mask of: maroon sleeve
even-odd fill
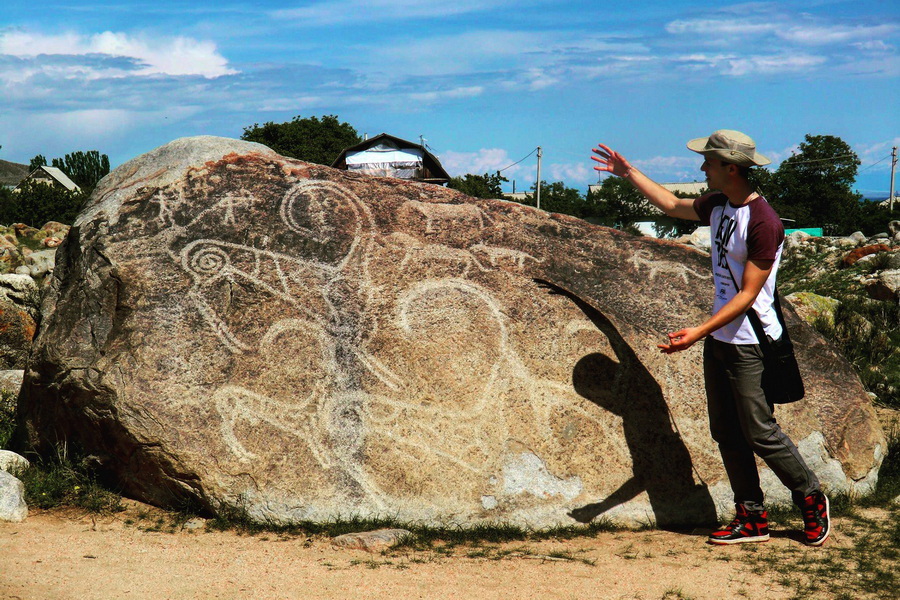
[[[699,218],[702,225],[709,226],[713,208],[723,205],[727,198],[719,192],[709,192],[694,200],[693,207]]]
[[[748,224],[747,255],[747,260],[775,260],[777,252],[784,239],[784,229],[781,221],[774,209],[763,199],[759,198],[750,204],[750,219]]]

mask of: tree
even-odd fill
[[[108,156],[95,150],[86,151],[78,151],[68,154],[63,158],[54,158],[51,165],[61,170],[88,195],[92,192],[97,183],[111,170]]]
[[[826,235],[850,234],[855,229],[861,216],[860,195],[852,191],[860,161],[849,145],[836,136],[807,134],[804,141],[799,146],[799,152],[785,160],[771,177],[771,187],[769,199],[781,217],[794,219],[797,227],[822,227]]]
[[[635,188],[627,181],[619,177],[607,177],[596,192],[589,194],[589,201],[594,207],[595,216],[601,220],[605,225],[623,230],[633,228],[635,223],[657,212],[651,203]]]
[[[591,207],[584,196],[576,189],[566,187],[563,182],[548,183],[542,180],[541,187],[541,209],[546,211],[569,215],[581,218],[586,218],[593,215]],[[532,193],[526,195],[520,203],[536,207],[536,197],[537,187],[534,183],[531,187]]]
[[[465,194],[476,198],[495,199],[502,198],[501,182],[508,182],[508,178],[502,177],[498,172],[495,174],[487,174],[481,175],[467,174],[463,177],[452,177],[448,183],[448,187],[459,191]]]
[[[257,124],[245,128],[240,139],[264,144],[281,155],[319,164],[331,165],[344,148],[358,144],[362,141],[356,129],[346,122],[339,122],[337,115],[325,115],[320,119],[316,117],[303,118],[296,116],[293,120],[283,123],[266,122],[261,126]]]
[[[48,164],[47,160],[44,156],[40,154],[31,159],[29,166],[29,170],[32,172],[41,166],[45,166]]]
[[[26,181],[16,190],[0,189],[0,223],[9,224],[20,222],[36,227],[40,227],[50,221],[57,221],[71,225],[88,197],[84,192],[70,191],[58,186],[32,181]]]

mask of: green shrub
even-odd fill
[[[836,344],[837,348],[851,363],[859,374],[861,380],[866,388],[877,395],[879,401],[885,405],[900,409],[900,308],[897,304],[865,299],[845,298],[835,311],[833,323],[821,318],[815,320],[812,325],[824,336]]]
[[[0,449],[6,449],[11,438],[15,427],[15,415],[17,395],[3,390],[0,394]]]
[[[108,490],[100,483],[96,474],[91,467],[91,457],[76,458],[69,455],[65,446],[58,449],[57,456],[51,459],[34,461],[29,469],[19,475],[25,487],[26,503],[30,506],[46,509],[62,506],[76,506],[92,512],[118,512],[125,509],[121,503],[121,496]]]

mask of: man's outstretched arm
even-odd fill
[[[671,217],[690,220],[699,220],[699,216],[694,209],[692,199],[686,198],[679,198],[645,175],[627,161],[622,155],[603,144],[599,144],[594,150],[591,159],[599,163],[594,169],[601,172],[608,172],[627,180],[643,194],[654,205]]]

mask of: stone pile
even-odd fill
[[[856,265],[863,266],[857,280],[872,299],[890,302],[900,302],[900,221],[891,221],[889,232],[870,237],[858,232],[846,237],[814,237],[801,231],[792,232],[786,239],[784,260],[788,262],[794,260],[806,260],[814,257],[819,266],[811,271],[809,277],[813,278],[823,274],[829,270],[852,267]]]

